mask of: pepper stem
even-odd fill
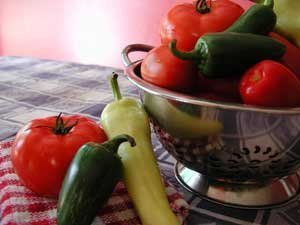
[[[136,143],[133,137],[130,136],[125,134],[121,134],[108,141],[107,141],[102,144],[105,149],[114,153],[117,153],[118,150],[121,143],[122,144],[124,142],[129,142],[132,148],[133,147],[137,144]]]
[[[201,58],[201,56],[199,54],[198,50],[194,50],[187,52],[183,52],[177,49],[176,46],[177,42],[176,40],[172,40],[169,44],[169,48],[173,55],[180,59],[185,60],[193,60]]]
[[[121,100],[122,98],[122,96],[120,92],[119,86],[117,81],[118,75],[119,74],[117,74],[114,72],[113,72],[111,77],[110,78],[110,82],[114,97],[115,101]]]
[[[196,5],[196,11],[200,12],[198,13],[204,14],[210,12],[210,10],[211,6],[208,6],[207,1],[205,0],[197,0]]]
[[[272,9],[274,8],[274,0],[265,0],[263,4],[263,5],[268,7]]]

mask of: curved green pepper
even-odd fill
[[[58,225],[90,225],[99,210],[106,202],[112,193],[117,183],[122,178],[122,163],[120,158],[117,154],[118,149],[120,144],[124,142],[130,142],[131,146],[135,145],[134,139],[127,135],[119,135],[113,139],[102,144],[95,143],[91,142],[87,143],[80,148],[72,161],[64,180],[60,193],[58,203]]]
[[[273,0],[264,0],[262,4],[255,4],[252,6],[245,12],[241,15],[239,19],[234,22],[229,28],[224,31],[227,32],[250,33],[266,35],[267,34],[273,30],[276,24],[276,19],[277,21],[276,15],[273,9],[274,4]]]
[[[299,15],[300,9],[300,1],[298,0],[274,0],[274,11],[277,17],[277,22],[275,28],[275,32],[278,33],[299,47],[300,47],[300,19]],[[260,3],[264,0],[254,0],[255,2]],[[264,18],[260,18],[258,19],[262,19]]]
[[[267,36],[254,34],[230,32],[220,32],[218,33],[214,33],[206,34],[199,38],[193,50],[189,52],[182,52],[176,48],[176,40],[170,42],[169,47],[172,53],[177,57],[184,60],[193,60],[197,63],[199,71],[203,76],[210,77],[223,77],[230,75],[242,74],[248,67],[264,59],[279,59],[285,54],[285,46],[279,42]]]
[[[121,145],[118,152],[121,157],[123,168],[124,182],[135,207],[141,220],[144,225],[179,225],[179,221],[171,209],[167,197],[153,150],[151,140],[151,131],[148,116],[141,103],[131,98],[122,98],[118,86],[116,73],[111,81],[115,98],[114,102],[108,104],[104,109],[101,115],[101,123],[108,137],[112,138],[122,133],[128,134],[134,138],[136,142],[134,150],[126,143]]]

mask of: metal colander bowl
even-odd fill
[[[140,69],[141,61],[131,62],[128,55],[134,51],[149,51],[151,46],[136,44],[127,46],[122,53],[123,61],[126,67],[125,72],[129,80],[139,88],[141,95],[141,99],[150,117],[153,128],[163,146],[180,164],[189,169],[197,172],[211,179],[228,183],[241,184],[260,184],[269,183],[289,175],[295,173],[300,166],[300,108],[266,108],[219,102],[198,98],[175,92],[150,84],[140,78]]]

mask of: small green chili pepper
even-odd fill
[[[275,13],[273,10],[274,3],[273,0],[264,0],[262,4],[255,4],[252,6],[245,12],[241,15],[239,19],[234,22],[225,32],[251,33],[265,35],[272,31],[275,27],[277,18]]]
[[[122,163],[120,158],[117,153],[120,145],[124,142],[130,142],[131,146],[135,146],[135,142],[133,138],[127,135],[119,135],[112,139],[101,144],[91,142],[87,143],[80,148],[73,159],[66,175],[60,192],[58,204],[58,225],[90,225],[101,207],[103,206],[111,195],[117,183],[122,178]]]
[[[285,52],[285,46],[279,42],[267,36],[252,34],[229,32],[220,32],[218,33],[212,33],[204,35],[200,38],[198,40],[193,50],[189,52],[182,52],[176,48],[176,40],[170,41],[169,47],[172,53],[177,57],[184,60],[192,60],[197,63],[199,72],[204,76],[213,78],[214,77],[224,77],[228,75],[235,75],[242,74],[242,72],[250,66],[264,59],[279,59]]]
[[[300,19],[299,15],[300,9],[300,1],[298,0],[274,0],[274,11],[277,17],[277,22],[274,30],[281,35],[293,43],[297,46],[300,47]],[[253,0],[258,3],[264,2],[263,1],[263,0]],[[258,19],[258,20],[262,21],[264,17]]]

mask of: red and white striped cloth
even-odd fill
[[[34,193],[22,185],[19,180],[13,169],[10,158],[10,152],[11,142],[0,143],[0,225],[53,225],[57,224],[56,220],[57,200],[42,197]],[[106,205],[100,210],[98,215],[94,220],[93,225],[140,225],[141,223],[134,209],[125,187],[122,182],[120,182]],[[171,185],[166,182],[166,190],[170,204],[173,210],[182,223],[187,215],[188,209],[188,205],[180,193],[177,192]]]

